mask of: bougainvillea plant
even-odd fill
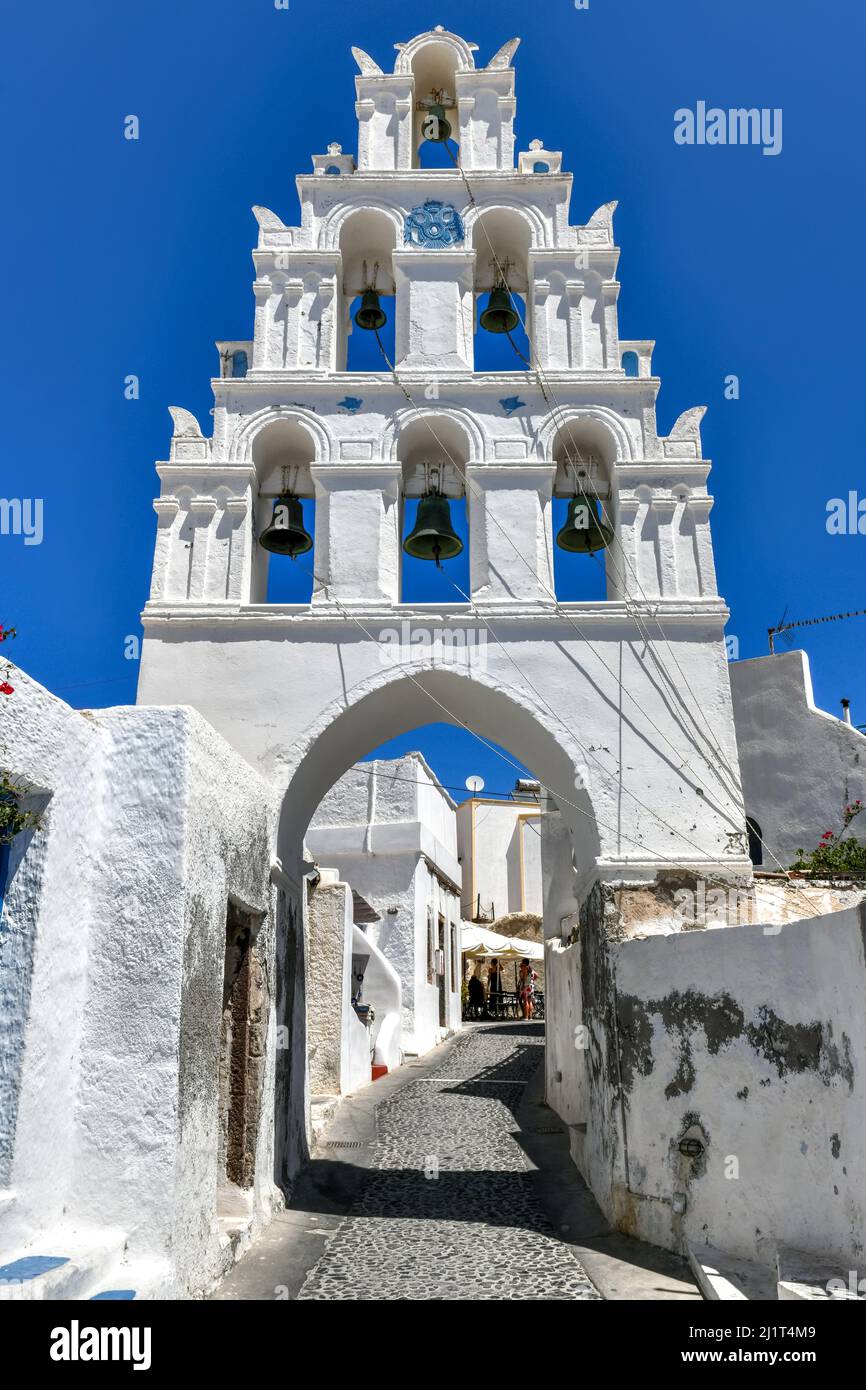
[[[38,829],[40,824],[40,814],[34,810],[23,809],[21,804],[27,793],[27,788],[16,784],[5,771],[0,771],[0,844],[9,844],[21,831]],[[10,664],[0,661],[0,697],[8,697],[14,694],[14,687],[8,680],[11,671]],[[0,624],[0,644],[16,636],[16,630]],[[0,748],[0,759],[2,759],[2,748]]]
[[[842,828],[839,832],[829,829],[822,834],[818,847],[808,855],[799,848],[797,860],[792,866],[792,870],[806,873],[816,878],[841,878],[866,879],[866,844],[851,834],[844,834],[864,809],[862,801],[858,799],[844,807],[842,818]]]

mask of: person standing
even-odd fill
[[[531,1020],[534,1015],[534,1000],[535,982],[537,977],[528,959],[524,958],[521,963],[518,980],[518,991],[524,1020]]]
[[[476,963],[474,971],[468,982],[468,995],[469,1013],[471,1017],[479,1019],[483,1016],[485,1004],[485,993],[480,960]]]
[[[491,962],[488,974],[488,1010],[495,1017],[500,1017],[502,1004],[502,986],[500,965],[498,960],[494,958]]]

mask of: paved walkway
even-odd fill
[[[378,1137],[372,1157],[375,1168],[356,1204],[299,1291],[301,1300],[366,1299],[594,1299],[599,1297],[571,1248],[558,1239],[538,1205],[528,1180],[533,1167],[516,1137],[516,1113],[526,1085],[542,1058],[543,1032],[505,1029],[474,1031],[459,1039],[433,1074],[406,1085],[377,1109]]]
[[[682,1261],[611,1230],[570,1160],[565,1129],[543,1101],[543,1025],[520,1023],[474,1025],[439,1048],[345,1100],[324,1135],[309,1169],[300,1177],[290,1209],[280,1213],[210,1297],[215,1299],[388,1300],[492,1300],[701,1299]]]

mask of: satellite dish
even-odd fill
[[[471,793],[476,794],[484,790],[485,784],[484,779],[477,775],[473,775],[466,779],[465,786]]]

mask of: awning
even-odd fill
[[[515,937],[505,937],[482,926],[472,924],[462,927],[462,953],[471,959],[492,958],[508,961],[513,961],[525,959],[539,961],[544,960],[544,947],[542,943]]]

